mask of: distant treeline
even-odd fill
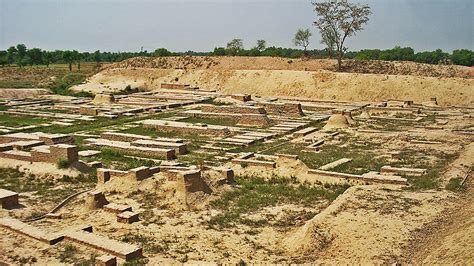
[[[182,52],[171,52],[164,48],[159,48],[152,52],[145,51],[139,52],[104,52],[98,51],[92,52],[79,52],[75,50],[65,50],[47,51],[37,48],[28,49],[23,43],[9,48],[5,51],[0,50],[0,65],[2,66],[14,64],[19,66],[34,65],[45,65],[61,63],[69,64],[70,70],[73,64],[77,64],[80,69],[80,62],[95,62],[99,64],[102,62],[116,62],[137,56],[154,57],[179,56],[187,55],[198,56],[264,56],[290,58],[299,58],[304,56],[321,59],[330,57],[327,49],[319,50],[317,49],[304,51],[300,49],[273,47],[245,49],[241,49],[218,47],[211,52],[196,52],[192,51]],[[414,49],[407,47],[397,47],[385,50],[373,49],[366,49],[355,52],[346,52],[344,58],[348,59],[369,60],[410,61],[432,64],[452,64],[470,66],[474,66],[474,51],[465,49],[455,50],[450,54],[439,49],[434,51],[421,52],[415,53]]]

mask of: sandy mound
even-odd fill
[[[175,83],[188,84],[207,90],[215,90],[219,92],[228,94],[243,93],[264,96],[292,96],[326,100],[355,101],[383,101],[389,99],[411,100],[417,103],[429,101],[433,97],[437,97],[439,105],[474,105],[474,91],[470,88],[474,87],[474,79],[421,77],[411,76],[394,76],[375,74],[336,73],[323,70],[311,71],[281,70],[225,70],[203,69],[187,70],[175,69],[139,68],[118,68],[116,69],[107,69],[89,78],[89,82],[74,87],[73,90],[78,91],[84,90],[94,93],[109,92],[122,90],[128,85],[148,90],[159,89],[162,83]]]
[[[96,94],[93,100],[93,104],[97,105],[106,104],[110,104],[115,102],[115,99],[113,95],[111,94]]]
[[[50,94],[51,93],[49,90],[45,89],[0,89],[0,98],[33,98],[38,96]]]
[[[347,118],[345,115],[339,114],[333,114],[329,119],[327,123],[323,128],[323,131],[329,131],[334,130],[347,128],[349,127],[349,123]]]
[[[404,243],[410,239],[410,234],[417,231],[449,205],[449,199],[451,194],[434,191],[428,191],[421,193],[407,191],[399,188],[387,186],[356,186],[350,188],[335,200],[331,205],[300,228],[288,233],[288,237],[282,242],[291,256],[298,256],[313,257],[318,263],[355,264],[385,264],[398,262],[397,258],[400,258],[403,251]]]
[[[370,114],[366,111],[362,111],[360,115],[358,117],[362,119],[369,119],[371,118]]]
[[[114,64],[107,66],[107,68],[148,68],[171,69],[195,69],[230,70],[297,70],[310,71],[323,70],[336,71],[336,61],[325,59],[293,59],[270,57],[221,57],[183,56],[181,57],[141,57],[133,58]],[[468,67],[423,64],[411,62],[371,61],[349,60],[345,60],[343,72],[358,73],[425,76],[436,77],[467,77],[472,76],[472,69]]]

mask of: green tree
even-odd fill
[[[45,51],[43,51],[42,56],[43,57],[42,60],[43,64],[45,64],[48,68],[51,62],[53,57],[51,52]]]
[[[461,49],[459,50],[455,50],[453,51],[451,59],[454,64],[468,66],[474,66],[474,51],[466,49]]]
[[[28,49],[27,54],[31,60],[30,62],[33,66],[33,64],[38,65],[43,63],[43,52],[41,49],[37,48],[31,48],[33,49]]]
[[[227,44],[227,51],[229,55],[235,56],[239,54],[244,48],[242,39],[234,39],[228,43]]]
[[[213,53],[212,51],[212,55],[217,56],[225,56],[226,54],[226,49],[223,47],[215,47]]]
[[[334,52],[336,45],[336,38],[330,28],[323,28],[325,29],[321,30],[321,43],[326,45],[326,47],[329,58],[332,58],[334,54]]]
[[[19,66],[20,64],[20,68],[21,67],[29,63],[29,60],[24,60],[24,58],[27,54],[27,49],[25,45],[23,44],[19,44],[16,46],[17,54],[16,61]]]
[[[72,71],[72,63],[74,62],[73,53],[72,51],[68,50],[64,51],[63,50],[62,59],[65,60],[63,61],[67,63],[69,67],[69,71]]]
[[[95,63],[96,61],[96,69],[99,69],[101,61],[102,61],[102,56],[100,50],[98,50],[93,53],[93,59]]]
[[[8,64],[13,64],[16,60],[16,58],[18,54],[18,52],[15,46],[12,46],[7,49],[7,56]]]
[[[304,47],[304,54],[306,55],[307,48],[309,44],[309,40],[312,35],[311,31],[308,29],[298,29],[293,39],[293,42],[295,46],[300,46]]]
[[[76,63],[77,65],[77,69],[80,70],[80,67],[81,55],[78,51],[74,50],[71,53],[72,61]]]
[[[153,56],[157,57],[161,57],[172,56],[172,53],[165,48],[159,48],[154,51]]]
[[[347,1],[330,1],[318,2],[313,2],[314,10],[317,14],[318,20],[313,23],[320,30],[321,34],[325,34],[334,39],[336,56],[338,61],[338,70],[341,70],[342,59],[347,49],[344,45],[347,38],[355,35],[359,31],[363,30],[363,25],[369,21],[369,15],[372,13],[369,6],[366,5],[352,4]]]
[[[264,40],[257,40],[257,44],[255,48],[260,52],[264,51],[266,48],[266,41]]]
[[[6,51],[0,51],[0,64],[2,67],[6,65],[7,63],[8,65],[8,52]]]

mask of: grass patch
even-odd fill
[[[69,96],[82,97],[90,97],[94,96],[90,93],[86,92],[73,92],[69,90],[72,86],[81,84],[85,81],[87,76],[85,74],[81,73],[69,73],[65,75],[60,79],[57,79],[53,85],[50,88],[51,91],[56,94]]]
[[[446,185],[446,189],[451,191],[456,192],[465,191],[466,188],[465,187],[462,183],[463,179],[459,177],[455,178],[453,178],[449,180],[448,184]]]
[[[24,126],[41,124],[43,123],[47,123],[49,120],[45,118],[41,118],[29,116],[17,116],[2,114],[4,115],[0,115],[0,125],[10,127]]]
[[[58,161],[57,164],[58,169],[65,169],[69,168],[69,164],[70,165],[68,160],[62,159]]]
[[[25,80],[0,80],[0,88],[33,88],[35,87],[35,83],[33,81]]]
[[[115,150],[107,148],[100,149],[102,153],[86,158],[87,161],[100,161],[104,164],[115,169],[120,170],[127,170],[143,166],[152,167],[160,164],[152,160],[138,159],[125,156],[125,154]]]
[[[9,190],[14,191],[19,193],[24,192],[31,192],[40,199],[32,199],[37,201],[58,203],[68,196],[76,192],[95,186],[95,178],[94,173],[87,175],[80,175],[76,177],[63,176],[61,179],[55,179],[48,177],[39,177],[33,174],[27,174],[19,170],[19,168],[0,168],[1,177],[0,180],[0,187]]]
[[[147,236],[140,234],[126,234],[121,237],[121,241],[128,243],[131,243],[139,245],[143,247],[145,251],[155,254],[159,253],[163,253],[169,250],[169,246],[167,241],[161,241],[161,243],[156,243],[155,238]]]
[[[319,186],[313,186],[306,184],[300,184],[293,179],[275,176],[268,180],[258,177],[239,176],[235,180],[240,187],[234,190],[226,192],[221,198],[211,202],[211,206],[224,211],[223,213],[212,217],[208,224],[224,227],[228,227],[237,222],[244,223],[249,223],[246,219],[241,218],[241,215],[257,211],[262,208],[287,203],[300,204],[306,206],[311,206],[316,201],[323,199],[332,201],[339,195],[345,191],[348,187],[347,185],[327,185],[323,187]]]

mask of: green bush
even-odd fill
[[[465,188],[462,183],[462,178],[456,177],[458,178],[453,178],[448,181],[450,182],[446,185],[446,189],[455,192],[464,191],[465,189]]]
[[[62,159],[60,159],[57,163],[57,167],[60,169],[65,169],[69,168],[70,165],[68,160]]]

